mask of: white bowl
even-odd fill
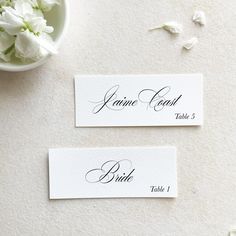
[[[68,0],[61,0],[61,4],[59,6],[55,6],[49,13],[45,14],[45,18],[47,19],[48,25],[52,25],[54,27],[54,31],[51,35],[55,44],[56,48],[58,48],[62,40],[67,28],[68,24],[69,13]],[[33,69],[45,63],[47,60],[51,55],[47,55],[38,61],[30,63],[24,63],[19,60],[12,61],[8,63],[6,62],[0,61],[0,70],[4,71],[15,72],[25,71]]]

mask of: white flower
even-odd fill
[[[169,32],[173,34],[178,34],[182,32],[183,30],[183,29],[182,25],[176,22],[172,21],[171,22],[167,22],[160,26],[155,28],[151,29],[151,31],[153,30],[160,29],[164,29]]]
[[[53,41],[49,34],[53,32],[54,28],[48,25],[43,13],[50,10],[54,5],[59,4],[59,0],[0,0],[0,59],[6,61],[10,61],[12,54],[24,61],[28,61],[31,60],[36,61],[45,56],[49,54],[56,54],[57,52],[56,48],[53,45]]]
[[[45,12],[47,12],[51,10],[55,5],[59,5],[60,4],[60,0],[36,0],[38,1],[38,5],[41,10]]]
[[[206,24],[206,17],[204,12],[202,11],[195,11],[195,12],[192,19],[193,21],[194,22],[199,24],[202,25],[202,26]]]
[[[34,38],[37,37],[31,33],[27,30],[26,31],[19,33],[16,39],[15,45],[16,57],[22,58],[26,60],[28,59],[32,59],[33,60],[38,57],[39,57],[41,53],[40,50],[40,46],[36,41]]]
[[[43,34],[40,36],[35,35],[28,30],[25,31],[20,33],[19,33],[16,39],[15,44],[16,57],[22,58],[24,60],[32,60],[36,61],[38,60],[49,53],[54,54],[52,53],[56,53],[56,49],[54,49],[50,42],[51,40],[50,36],[46,34]]]
[[[188,50],[192,49],[198,42],[198,38],[194,37],[190,39],[184,43],[183,48],[184,48]]]
[[[16,11],[15,14],[16,14],[20,17],[26,17],[28,15],[32,15],[33,13],[33,9],[30,1],[24,0],[16,0],[15,3],[14,7]]]
[[[33,14],[36,16],[45,18],[44,17],[42,10],[41,10],[38,8],[33,8]]]
[[[3,7],[4,11],[0,17],[0,27],[4,29],[8,34],[13,35],[17,35],[18,33],[27,29],[35,34],[40,34],[43,32],[49,33],[53,32],[53,27],[49,26],[47,26],[47,22],[43,17],[39,16],[35,16],[34,13],[32,6],[27,1],[23,0],[16,0],[15,7],[15,9],[10,7]]]
[[[23,0],[23,2],[26,2],[31,5],[31,6],[33,10],[33,15],[35,16],[39,16],[44,18],[44,17],[43,13],[38,4],[37,0]]]
[[[0,32],[0,58],[5,61],[8,62],[10,61],[11,57],[11,56],[14,52],[14,47],[15,37],[10,35],[5,32]]]
[[[33,33],[37,34],[41,34],[43,32],[48,33],[52,33],[54,30],[54,28],[50,26],[47,26],[47,22],[44,18],[40,17],[33,17],[28,19],[26,25],[27,23],[29,28]]]
[[[10,7],[3,7],[4,11],[0,17],[0,27],[4,29],[7,33],[11,35],[15,35],[19,32],[20,32],[22,28],[24,25],[23,19],[22,18],[18,16],[17,11]]]
[[[40,43],[41,47],[42,48],[51,54],[56,54],[58,53],[57,49],[53,46],[53,41],[50,35],[46,33],[42,33],[39,37],[36,37],[36,39],[39,45]]]

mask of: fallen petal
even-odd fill
[[[184,43],[183,48],[184,48],[188,50],[192,49],[198,42],[198,38],[194,37]]]
[[[178,34],[182,32],[183,30],[183,29],[182,25],[176,22],[172,21],[173,22],[167,22],[160,26],[150,29],[150,31],[161,29],[165,29],[167,31],[173,34]]]
[[[206,23],[206,17],[204,12],[202,11],[195,11],[195,12],[192,19],[194,23],[201,24],[199,25],[204,26]]]
[[[182,32],[183,30],[183,29],[182,25],[176,22],[168,22],[164,24],[162,28],[169,32],[173,34],[178,34]]]

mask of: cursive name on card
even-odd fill
[[[142,197],[177,197],[176,152],[175,147],[160,147],[158,148],[101,148],[79,149],[49,149],[49,168],[50,190],[50,199],[77,198],[99,198]]]
[[[119,126],[188,126],[201,125],[203,121],[203,94],[202,75],[198,74],[191,74],[189,75],[157,75],[123,76],[75,76],[76,126],[81,127]]]
[[[112,160],[106,161],[106,162],[102,164],[101,168],[96,168],[88,171],[85,176],[86,181],[90,183],[98,183],[107,184],[113,181],[114,182],[131,182],[133,179],[133,172],[136,170],[130,167],[132,167],[132,162],[129,160],[125,159],[125,160],[116,161]],[[125,166],[126,167],[128,165],[130,169],[126,174],[126,170],[121,167]]]
[[[171,98],[167,98],[167,97],[171,90],[171,86],[166,86],[156,91],[152,89],[144,89],[139,92],[136,98],[130,99],[129,100],[126,96],[122,98],[118,99],[119,95],[119,91],[120,85],[116,85],[107,90],[105,94],[102,99],[98,101],[92,102],[91,103],[95,104],[95,105],[92,111],[93,114],[96,114],[100,112],[104,109],[107,109],[115,111],[120,111],[126,108],[127,107],[132,107],[136,106],[140,103],[144,104],[147,109],[150,108],[157,112],[161,111],[164,107],[168,107],[175,106],[181,98],[183,94],[181,94],[177,97]]]

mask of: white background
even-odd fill
[[[185,236],[222,236],[227,235],[229,229],[236,225],[236,82],[236,29],[236,0],[158,0],[70,0],[71,12],[69,31],[58,56],[53,57],[46,65],[31,72],[19,73],[0,73],[0,234],[6,236],[17,235],[48,235],[53,236],[86,235]],[[113,74],[204,73],[204,97],[205,123],[203,127],[165,128],[74,128],[74,99],[73,74],[102,74]],[[143,146],[176,145],[178,149],[178,166],[179,196],[176,200],[170,199],[73,200],[48,201],[48,175],[47,156],[48,148],[65,147],[134,146]],[[161,31],[149,33],[148,29],[161,23],[172,19],[184,23],[184,33],[177,37],[172,37],[166,32]],[[194,25],[190,19],[195,8],[206,11],[208,23],[206,27],[200,28]],[[182,41],[197,34],[201,42],[191,51],[187,52],[181,50]]]

